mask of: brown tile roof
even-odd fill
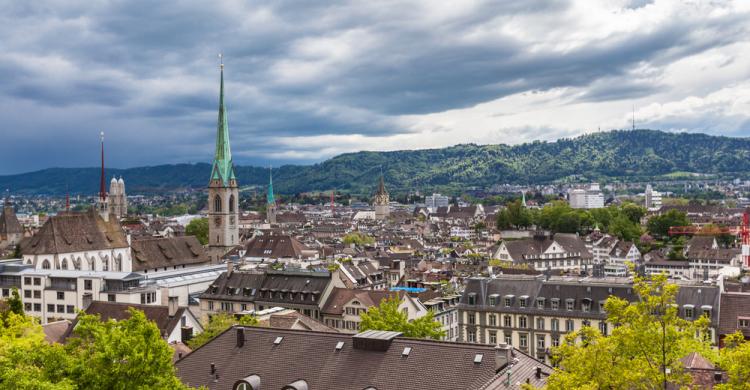
[[[291,329],[298,329],[302,328],[306,330],[325,332],[331,332],[338,333],[338,330],[337,330],[296,311],[290,310],[290,312],[281,314],[271,314],[267,325],[272,328]]]
[[[170,267],[178,265],[192,265],[211,262],[205,250],[195,236],[182,236],[180,237],[133,240],[131,245],[133,254],[133,271],[141,271],[147,269],[166,267]]]
[[[237,347],[238,327],[230,329],[175,363],[178,375],[184,383],[190,386],[207,386],[214,390],[229,390],[235,382],[252,374],[259,375],[263,389],[279,389],[300,379],[306,381],[309,389],[362,389],[373,387],[379,390],[396,389],[402,390],[423,389],[479,389],[495,377],[495,352],[492,346],[411,339],[395,337],[384,351],[354,348],[354,337],[342,334],[252,327],[243,327],[242,346]],[[217,375],[211,375],[211,362],[215,365]],[[475,356],[482,355],[481,362],[475,363]],[[407,356],[403,355],[406,347],[411,348]],[[335,349],[338,343],[343,343],[340,350]],[[274,343],[281,336],[280,343]]]
[[[125,235],[116,218],[110,218],[108,222],[104,220],[93,210],[83,213],[68,213],[50,217],[34,236],[23,241],[21,245],[22,254],[45,254],[79,252],[128,247],[128,243]]]
[[[322,313],[330,315],[339,315],[343,314],[343,306],[351,300],[356,298],[363,306],[368,308],[374,306],[378,306],[382,300],[392,296],[401,298],[406,294],[402,291],[394,292],[395,291],[374,290],[358,290],[342,288],[334,288],[321,311]]]
[[[23,234],[24,232],[23,228],[19,222],[13,209],[12,206],[7,205],[3,207],[2,213],[0,213],[0,234]]]
[[[750,319],[750,293],[736,292],[726,292],[721,294],[719,317],[719,325],[717,331],[718,335],[727,335],[733,333],[738,330],[738,317],[742,317]],[[747,338],[750,338],[750,327],[744,329],[740,329]]]
[[[67,320],[59,320],[61,321],[52,322],[42,325],[43,331],[45,335],[45,340],[49,343],[63,343],[64,340],[69,331],[71,325],[71,321]]]
[[[245,256],[251,257],[274,258],[298,258],[303,256],[303,251],[310,251],[312,250],[295,238],[289,235],[272,234],[268,235],[256,236],[247,243]]]
[[[110,302],[94,301],[83,311],[87,314],[98,314],[101,320],[107,320],[112,319],[118,321],[130,318],[129,308],[132,307],[144,312],[145,316],[156,324],[159,329],[162,336],[164,337],[171,333],[180,324],[180,320],[186,308],[182,307],[178,308],[174,316],[170,317],[168,306],[156,305],[147,305],[133,304]],[[74,322],[72,327],[76,327]]]
[[[276,216],[276,221],[280,224],[284,223],[289,224],[303,224],[307,222],[305,215],[301,213],[281,213]]]

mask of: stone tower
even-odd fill
[[[110,212],[118,218],[122,218],[127,215],[127,201],[124,181],[121,177],[117,179],[113,177],[110,183],[109,201],[110,205]]]
[[[267,212],[267,220],[269,224],[276,224],[277,209],[273,190],[272,173],[272,169],[269,169],[269,184],[268,189],[266,210]]]
[[[237,181],[235,175],[230,147],[229,132],[226,108],[224,102],[224,89],[223,72],[224,66],[222,61],[221,67],[219,108],[216,138],[216,147],[208,189],[209,245],[209,250],[212,260],[216,261],[239,243],[238,215],[239,217],[238,204],[239,198]]]
[[[389,204],[389,195],[385,188],[384,179],[383,175],[381,173],[378,190],[374,198],[375,216],[376,220],[382,220],[387,219],[390,213]]]

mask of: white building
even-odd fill
[[[662,195],[659,191],[654,191],[650,184],[646,186],[645,193],[645,207],[649,210],[657,210],[661,208],[662,204]]]
[[[445,207],[449,206],[450,202],[450,197],[436,193],[434,193],[430,196],[425,196],[425,206],[428,208],[430,212],[435,212],[440,207]]]
[[[601,208],[604,207],[604,196],[598,183],[591,183],[588,189],[574,189],[569,191],[569,203],[572,208],[587,209]]]

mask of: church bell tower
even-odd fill
[[[222,59],[221,66],[219,108],[216,138],[216,147],[208,189],[209,243],[209,252],[213,261],[217,261],[239,243],[238,215],[239,217],[238,203],[239,199],[238,186],[234,171],[230,147],[229,132],[226,108],[224,102],[224,86],[223,73],[224,65]]]

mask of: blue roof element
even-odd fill
[[[390,290],[393,291],[403,291],[409,293],[421,293],[427,291],[427,289],[426,288],[408,287],[391,287]]]

